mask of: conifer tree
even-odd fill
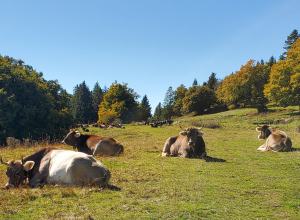
[[[140,108],[141,114],[141,120],[148,121],[148,119],[152,116],[151,113],[151,109],[148,98],[147,99],[147,95],[145,95],[142,99]]]
[[[162,106],[160,102],[159,103],[155,109],[154,115],[154,119],[157,120],[161,120],[162,116]]]
[[[100,87],[98,82],[97,81],[92,92],[93,102],[92,101],[93,111],[93,119],[92,119],[95,123],[98,119],[98,112],[99,106],[103,99],[103,93],[101,87]]]

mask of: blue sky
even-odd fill
[[[105,85],[109,88],[116,79],[118,83],[125,83],[142,97],[146,94],[153,111],[159,102],[163,103],[165,94],[170,85],[174,90],[182,84],[189,88],[196,77],[199,84],[207,81],[212,72],[216,73],[217,78],[223,79],[233,72],[237,71],[251,59],[268,61],[272,54],[276,59],[284,52],[283,47],[288,35],[295,29],[300,30],[300,0],[253,0],[249,1],[231,0],[181,0],[122,0],[110,1],[96,0],[80,1],[76,0],[50,1],[31,0],[27,1],[5,0],[0,0],[0,55],[23,60],[26,64],[43,73],[46,80],[58,80],[62,87],[72,94],[75,86],[85,81],[92,91],[97,80],[102,89]]]

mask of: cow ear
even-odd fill
[[[27,172],[32,169],[35,163],[34,161],[27,161],[23,166],[23,170],[27,171]]]
[[[187,135],[187,132],[185,131],[183,131],[179,133],[180,135],[185,136]]]
[[[257,127],[256,130],[258,132],[259,132],[263,129],[261,127]]]
[[[77,138],[82,134],[78,131],[75,131],[75,135],[73,135]]]
[[[204,134],[204,132],[198,131],[198,135],[196,136],[203,136]]]

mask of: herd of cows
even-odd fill
[[[0,162],[7,166],[6,174],[8,177],[8,182],[5,187],[6,189],[19,186],[25,183],[27,179],[30,187],[41,187],[47,183],[69,185],[95,184],[101,187],[107,186],[111,176],[110,171],[99,161],[93,157],[98,154],[113,156],[117,156],[125,151],[121,143],[110,137],[106,137],[94,135],[90,135],[81,133],[77,130],[71,129],[62,142],[73,147],[78,152],[54,148],[45,148],[17,161],[11,160],[5,163],[0,156]],[[200,158],[204,159],[206,155],[205,143],[202,137],[204,133],[200,130],[203,128],[195,128],[193,127],[185,129],[180,126],[182,130],[179,136],[169,137],[165,142],[161,156],[177,156],[187,158]],[[292,151],[292,143],[289,137],[282,131],[277,129],[273,129],[268,125],[264,125],[256,128],[259,133],[258,138],[266,139],[265,143],[256,150],[262,151],[274,151],[281,152]]]

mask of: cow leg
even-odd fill
[[[39,170],[29,181],[29,185],[32,187],[41,186],[43,186],[42,181],[45,181],[49,174],[49,158],[48,161],[44,161],[44,163],[42,159],[41,164]]]
[[[96,146],[94,150],[93,155],[94,156],[100,153],[107,154],[105,155],[110,155],[110,146],[108,142],[106,141],[100,141],[97,146]]]
[[[171,152],[170,151],[172,143],[171,144],[170,138],[168,138],[165,143],[162,154],[162,156],[170,156]]]
[[[70,164],[67,169],[67,171],[70,175],[71,179],[71,185],[79,185],[93,183],[93,182],[100,186],[107,185],[108,182],[110,178],[110,173],[106,167],[99,163],[93,158],[89,160],[80,158],[76,159],[74,159]]]

